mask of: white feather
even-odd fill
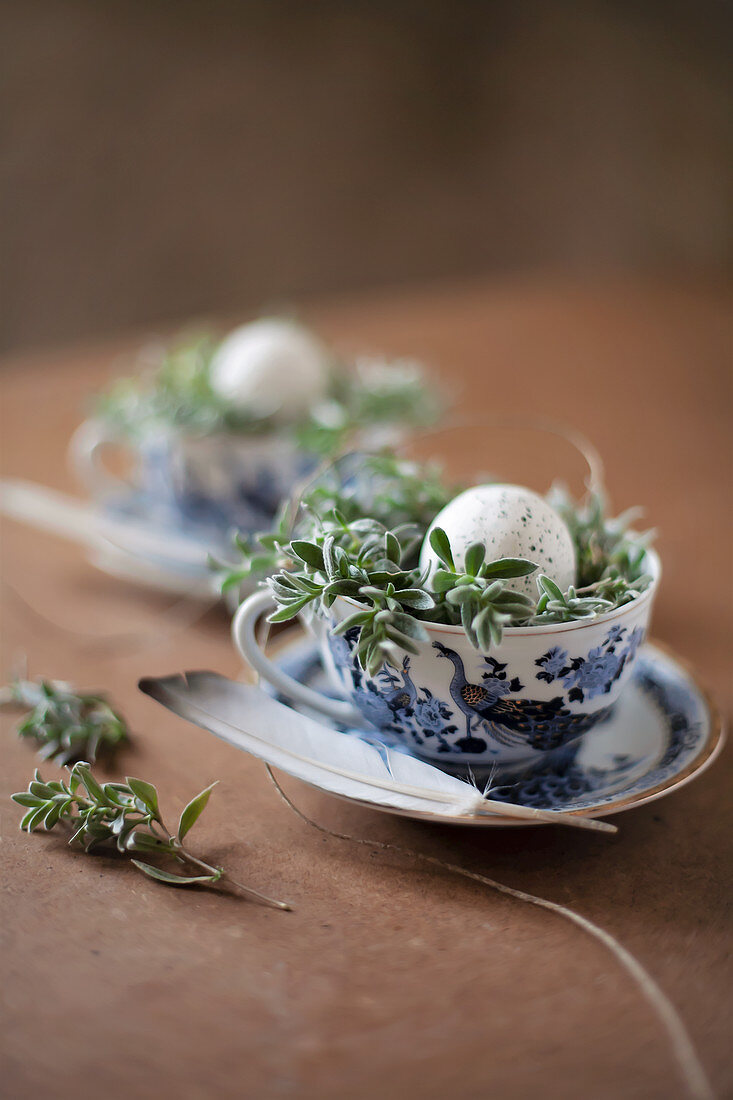
[[[343,734],[272,699],[256,687],[229,680],[213,672],[190,672],[180,675],[140,680],[139,689],[183,718],[314,787],[348,798],[403,812],[457,819],[490,813],[536,821],[549,821],[615,832],[614,826],[573,815],[532,809],[488,800],[474,787],[421,760],[374,744],[353,734]]]
[[[154,527],[128,518],[116,518],[96,506],[44,486],[20,479],[1,479],[0,484],[0,514],[79,543],[106,548],[111,544],[118,549],[136,555],[152,555],[179,562],[182,566],[205,570],[207,565],[207,553],[205,548],[193,540],[167,531],[162,534]]]

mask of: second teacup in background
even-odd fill
[[[226,545],[232,530],[247,534],[268,527],[283,498],[325,458],[331,457],[353,439],[370,448],[398,443],[412,427],[434,421],[439,407],[418,363],[368,358],[342,361],[307,329],[289,320],[271,318],[242,326],[220,341],[201,337],[144,354],[137,376],[120,380],[98,401],[94,417],[82,425],[72,441],[72,457],[80,478],[99,505],[157,526],[193,536],[217,551]],[[104,457],[111,448],[123,449],[129,459],[130,475],[123,480],[109,472]]]

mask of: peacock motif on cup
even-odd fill
[[[494,673],[485,672],[481,683],[472,683],[467,680],[462,659],[457,652],[436,641],[433,645],[441,656],[451,661],[454,669],[450,684],[450,694],[455,706],[464,716],[466,725],[465,736],[455,743],[463,753],[477,754],[489,748],[485,736],[475,736],[487,732],[501,744],[509,746],[527,745],[538,751],[547,751],[558,748],[592,727],[598,720],[598,714],[574,714],[566,707],[562,695],[549,700],[507,699],[506,695],[512,690],[512,682],[508,685]],[[513,690],[522,690],[522,685],[517,683]]]
[[[437,641],[432,642],[437,655],[453,664],[449,687],[449,699],[442,699],[428,687],[414,684],[410,655],[405,655],[399,669],[384,665],[374,677],[367,676],[356,658],[358,627],[340,636],[329,632],[328,639],[335,664],[345,678],[351,700],[370,724],[385,734],[393,734],[419,750],[423,747],[431,754],[449,754],[475,757],[494,750],[499,746],[545,753],[571,743],[609,715],[610,706],[588,713],[573,713],[561,693],[550,699],[527,698],[520,677],[510,677],[505,664],[488,655],[483,658],[484,668],[469,681],[461,654]],[[548,653],[540,678],[558,679],[560,658],[567,677],[574,671],[565,668],[566,654]]]

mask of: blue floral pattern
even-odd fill
[[[447,731],[452,732],[451,727],[446,725],[452,716],[449,708],[432,694],[428,688],[423,689],[425,697],[415,702],[414,709],[414,715],[421,728],[428,734],[441,734]]]
[[[566,651],[556,646],[551,648],[540,658],[535,662],[538,666],[542,666],[543,671],[537,673],[536,678],[550,683],[568,671],[567,667],[568,655]]]
[[[678,775],[695,757],[705,742],[709,727],[699,720],[697,691],[687,682],[666,670],[651,657],[641,657],[633,675],[638,688],[652,699],[664,722],[665,740],[663,752],[655,763],[638,774],[639,759],[631,754],[616,754],[608,767],[583,767],[574,759],[540,766],[519,778],[516,782],[492,788],[491,796],[496,799],[540,808],[571,810],[607,804],[649,791]],[[636,773],[636,778],[629,781],[628,777]],[[626,784],[618,787],[625,776]]]
[[[569,657],[567,650],[555,645],[534,663],[542,670],[536,674],[536,678],[547,683],[561,680],[571,702],[583,702],[609,693],[613,685],[620,677],[626,664],[632,661],[644,637],[644,631],[638,627],[633,629],[624,642],[627,631],[626,627],[613,626],[600,646],[591,649],[585,657]]]

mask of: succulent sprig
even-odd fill
[[[336,510],[349,522],[365,518],[374,519],[391,530],[404,524],[411,524],[420,529],[420,539],[436,515],[460,489],[447,483],[439,467],[432,463],[417,463],[386,453],[375,454],[354,452],[333,463],[302,496],[299,517],[306,530],[317,526],[319,518]]]
[[[445,620],[456,624],[460,622],[473,646],[485,652],[501,642],[504,626],[525,621],[533,611],[535,605],[531,597],[507,587],[505,581],[529,575],[536,571],[538,566],[524,558],[505,558],[487,562],[485,545],[480,542],[472,543],[466,550],[464,557],[464,572],[457,572],[447,533],[439,527],[430,532],[430,545],[444,567],[436,570],[432,580],[433,591],[443,597],[442,608]]]
[[[631,532],[631,525],[643,514],[640,508],[632,508],[616,517],[608,517],[605,498],[599,492],[590,493],[582,503],[575,502],[563,485],[555,484],[547,495],[548,501],[564,520],[569,530],[575,546],[577,566],[577,586],[583,589],[604,579],[619,579],[637,583],[644,575],[644,562],[646,550],[654,537],[654,531]]]
[[[542,575],[538,579],[540,596],[530,623],[538,625],[592,618],[625,605],[640,596],[652,579],[644,573],[634,582],[612,570],[612,574],[581,589],[570,586],[564,594],[553,580]]]
[[[612,601],[599,596],[577,594],[577,590],[571,585],[565,594],[551,578],[543,575],[538,578],[538,586],[541,593],[531,622],[540,623],[567,622],[580,619],[592,618],[599,614],[612,609],[614,605]]]
[[[357,603],[357,609],[340,623],[337,632],[342,633],[354,626],[359,628],[358,658],[368,671],[375,674],[384,662],[395,663],[401,649],[417,653],[416,641],[425,639],[427,635],[417,616],[420,612],[429,612],[435,605],[432,595],[420,585],[417,567],[405,563],[414,552],[415,528],[407,524],[388,532],[377,520],[365,519],[350,522],[337,510],[325,516],[320,530],[307,539],[295,539],[282,548],[291,566],[266,580],[279,607],[270,617],[271,622],[289,621],[310,604],[327,613],[339,596]]]
[[[37,769],[26,791],[13,794],[12,799],[27,810],[20,823],[21,829],[30,833],[37,829],[49,831],[61,825],[71,828],[70,845],[76,845],[87,853],[100,846],[112,847],[129,858],[137,868],[150,877],[167,885],[182,886],[229,884],[253,900],[280,909],[290,909],[289,904],[272,899],[233,879],[225,870],[194,855],[182,842],[207,805],[214,783],[203,789],[187,805],[181,814],[176,832],[172,834],[161,817],[158,792],[149,782],[128,776],[124,782],[99,783],[87,762],[78,762],[70,768],[68,781],[44,781]],[[169,869],[166,864],[183,869],[183,874]]]
[[[28,712],[17,726],[18,736],[32,740],[38,745],[40,756],[61,765],[81,759],[96,761],[98,754],[111,758],[117,749],[130,739],[125,721],[112,707],[102,694],[78,693],[66,682],[41,679],[37,681],[16,680],[5,690],[3,701],[8,705],[26,708]]]

